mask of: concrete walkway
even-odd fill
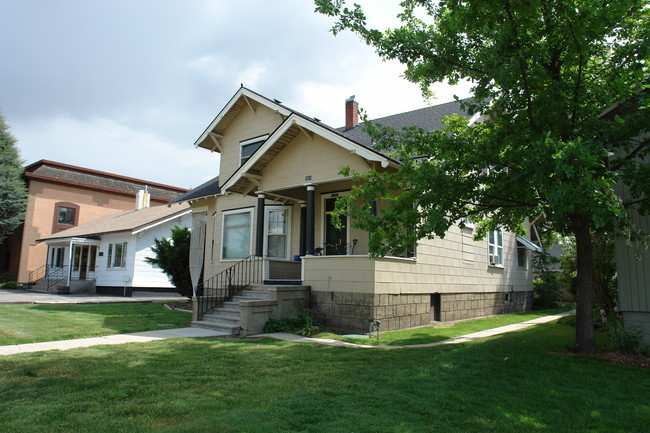
[[[517,331],[541,324],[551,322],[565,316],[575,314],[575,310],[566,312],[542,317],[523,322],[490,329],[452,338],[433,343],[398,346],[390,346],[368,345],[346,342],[330,339],[304,337],[296,335],[283,333],[261,334],[254,337],[269,337],[294,342],[309,343],[334,346],[358,348],[373,348],[394,349],[417,348],[431,347],[450,344],[455,344],[468,342],[509,332]]]
[[[199,328],[180,328],[171,329],[79,339],[47,342],[0,346],[0,356],[52,350],[63,350],[101,345],[107,345],[129,343],[138,343],[171,338],[187,337],[209,337],[226,336],[226,333]],[[372,349],[370,348],[397,349],[432,347],[441,345],[462,343],[501,334],[520,330],[537,325],[550,322],[575,313],[575,310],[563,313],[546,316],[528,321],[486,330],[433,343],[401,346],[374,346],[344,342],[330,339],[304,337],[286,333],[259,334],[251,337],[262,337],[274,338],[291,342],[317,344],[333,346]]]
[[[177,329],[172,329],[113,335],[80,339],[34,343],[0,346],[0,356],[7,355],[54,350],[64,350],[102,345],[110,345],[128,343],[140,343],[171,338],[188,337],[207,337],[222,336],[226,334],[220,332],[197,328],[179,328]]]
[[[162,292],[157,292],[135,291],[132,297],[127,297],[115,295],[93,293],[91,294],[63,294],[47,293],[25,290],[4,290],[0,289],[0,304],[72,304],[95,303],[119,303],[142,302],[184,302],[188,299],[176,293]]]

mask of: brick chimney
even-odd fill
[[[350,129],[358,125],[359,122],[358,117],[358,104],[355,100],[355,96],[353,95],[348,99],[346,100],[345,107],[345,130]]]

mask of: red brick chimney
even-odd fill
[[[358,104],[355,100],[355,96],[353,95],[348,99],[346,100],[345,109],[345,130],[350,129],[358,125],[359,122],[358,117]]]

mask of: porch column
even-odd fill
[[[302,256],[306,255],[306,218],[307,212],[306,203],[304,202],[299,205],[301,206],[300,211],[300,238],[299,255]]]
[[[264,231],[265,203],[265,194],[260,193],[258,194],[257,213],[257,218],[256,241],[255,256],[259,257],[263,257]]]
[[[315,195],[315,186],[309,185],[307,188],[307,196],[306,219],[306,255],[314,255],[314,239]]]

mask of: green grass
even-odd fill
[[[0,345],[18,344],[100,336],[114,334],[183,327],[187,326],[191,320],[191,315],[186,312],[168,310],[162,303],[114,303],[112,304],[28,304],[0,305]]]
[[[380,332],[379,338],[359,338],[347,337],[331,333],[320,333],[313,337],[326,338],[353,343],[367,345],[397,346],[404,345],[412,345],[432,343],[467,334],[531,320],[537,318],[570,310],[570,306],[547,310],[539,310],[526,312],[493,316],[480,319],[458,322],[450,326],[433,325],[398,331]]]
[[[0,357],[0,431],[19,433],[100,432],[406,432],[500,432],[600,432],[615,433],[645,432],[650,424],[650,377],[647,370],[612,365],[587,357],[566,357],[552,353],[574,343],[574,327],[554,323],[461,345],[390,350],[382,349],[355,349],[308,344],[298,344],[266,339],[258,340],[180,339]]]

